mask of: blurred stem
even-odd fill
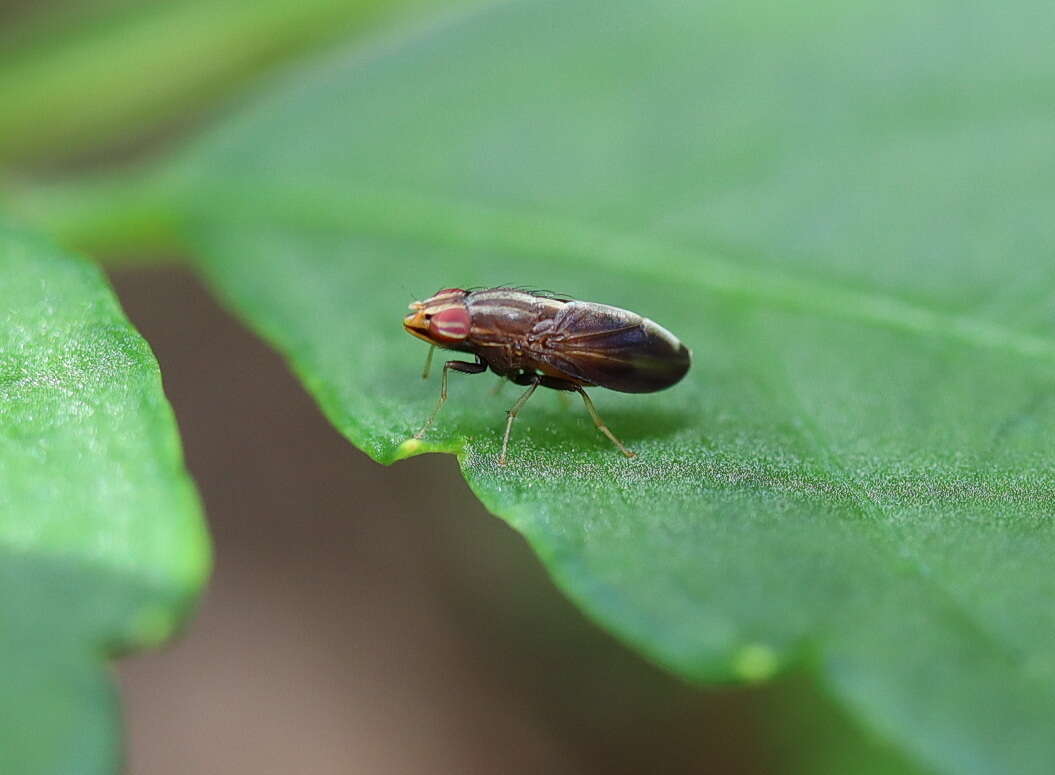
[[[47,28],[47,15],[27,24],[21,45],[11,46],[12,30],[6,30],[7,43],[0,53],[0,163],[69,157],[142,135],[209,103],[263,66],[377,21],[379,17],[438,0],[183,0],[126,5],[122,3],[92,14],[54,15],[52,21],[67,19],[66,29]]]
[[[138,256],[153,257],[186,253],[180,234],[179,209],[173,200],[179,195],[166,177],[154,175],[148,179],[137,175],[113,175],[107,177],[72,183],[23,187],[0,196],[2,210],[19,222],[31,224],[34,229],[46,232],[65,247],[112,259],[123,260]]]

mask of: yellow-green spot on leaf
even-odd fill
[[[422,440],[415,438],[409,438],[400,444],[396,451],[394,456],[396,460],[404,459],[419,453],[424,446]]]

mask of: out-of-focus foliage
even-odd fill
[[[117,652],[160,642],[179,624],[201,588],[208,565],[208,547],[197,497],[182,462],[176,427],[161,388],[158,366],[148,346],[127,322],[99,270],[43,241],[0,227],[0,472],[0,720],[0,773],[99,773],[115,771],[119,760],[115,705],[104,659]]]
[[[36,10],[28,6],[6,23],[0,15],[0,162],[50,166],[89,153],[119,149],[193,120],[201,110],[263,70],[298,53],[430,5],[432,0],[121,0],[83,0],[79,2],[42,3]]]

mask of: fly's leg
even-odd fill
[[[435,350],[435,345],[430,346],[422,373],[422,380],[427,379],[430,373],[434,350]]]
[[[597,411],[592,401],[581,386],[577,386],[576,389],[582,397],[587,409],[597,428],[614,443],[617,448],[628,458],[637,456],[636,454],[624,446],[619,440],[609,429],[603,421]]]
[[[541,380],[537,377],[533,377],[528,388],[507,412],[507,422],[504,435],[501,453],[498,461],[498,465],[505,465],[507,448],[512,425],[519,411],[535,391],[538,387]]]
[[[492,395],[497,396],[502,390],[509,381],[508,377],[502,376],[492,389],[491,392]]]
[[[433,422],[446,401],[447,397],[447,385],[448,371],[452,369],[466,374],[476,374],[484,372],[487,367],[485,363],[473,363],[458,361],[447,361],[444,365],[442,373],[440,395],[438,402],[434,410],[422,428],[414,436],[415,440],[422,438]]]

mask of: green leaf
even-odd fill
[[[773,682],[759,692],[764,727],[768,728],[767,762],[763,763],[762,771],[790,773],[805,775],[844,775],[849,772],[858,775],[926,775],[933,772],[906,758],[904,752],[868,728],[863,729],[824,694],[807,673],[793,673]]]
[[[340,432],[381,462],[422,451],[456,451],[468,483],[489,508],[524,533],[561,587],[594,619],[671,670],[699,681],[760,681],[793,664],[803,665],[866,728],[926,768],[955,773],[1043,773],[1055,767],[1055,611],[1054,392],[1055,182],[1049,34],[1055,7],[1043,2],[756,2],[538,2],[513,2],[373,53],[334,57],[285,82],[191,149],[161,181],[172,196],[171,216],[216,290],[288,358]],[[443,286],[526,283],[637,310],[675,331],[695,352],[688,379],[667,393],[640,396],[594,393],[601,414],[639,457],[623,460],[577,407],[540,394],[528,404],[514,430],[510,466],[495,465],[511,391],[494,398],[490,379],[452,375],[451,398],[424,446],[405,443],[432,409],[438,385],[417,379],[425,347],[400,331],[404,305]]]
[[[208,546],[196,493],[183,466],[175,423],[161,388],[159,370],[150,349],[126,320],[99,270],[43,241],[0,226],[0,470],[0,771],[7,773],[100,773],[117,771],[120,758],[116,731],[116,705],[104,659],[128,649],[155,644],[166,638],[188,613],[208,569]]]

